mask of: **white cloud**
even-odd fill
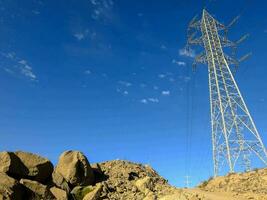
[[[76,33],[73,35],[78,41],[79,39],[79,41],[84,39],[85,37],[84,33]]]
[[[195,51],[191,49],[189,49],[189,50],[184,48],[179,50],[179,55],[182,56],[194,58],[195,56]]]
[[[4,68],[5,71],[11,74],[14,74],[14,70],[13,72],[12,70],[8,68]]]
[[[168,90],[164,91],[163,91],[160,93],[164,96],[169,96],[170,95],[170,91]]]
[[[184,79],[185,82],[189,82],[191,79],[191,77],[187,76],[185,76]]]
[[[21,64],[23,65],[27,65],[27,61],[25,60],[21,60],[17,62]]]
[[[157,98],[148,98],[148,102],[149,101],[153,103],[158,103],[159,101],[159,99]]]
[[[125,81],[119,81],[118,83],[126,87],[128,87],[132,86],[132,83]]]
[[[171,82],[175,82],[175,79],[173,78],[169,78],[170,83]]]
[[[140,100],[141,103],[146,104],[148,103],[147,99],[144,99]]]
[[[153,86],[154,91],[155,90],[158,90],[160,88],[157,86]]]
[[[161,78],[165,78],[167,76],[164,74],[159,74],[158,77]]]
[[[0,55],[4,56],[3,57],[1,64],[3,69],[10,74],[15,74],[13,75],[19,74],[31,80],[32,81],[38,81],[37,78],[37,77],[34,73],[32,68],[25,59],[21,59],[17,57],[15,53],[12,52],[8,53],[2,53],[1,51]]]
[[[91,31],[88,29],[86,29],[82,31],[78,31],[72,35],[76,38],[76,39],[80,41],[85,39],[89,37],[91,40],[94,40],[96,36],[97,35],[95,31]]]
[[[21,73],[25,76],[29,78],[33,81],[35,81],[37,79],[36,75],[32,72],[32,68],[27,65],[21,68]]]
[[[92,19],[97,20],[102,19],[107,20],[105,19],[111,18],[111,14],[110,13],[113,7],[114,3],[112,0],[90,0],[90,1],[92,5],[94,10],[93,9],[92,16],[91,14]]]
[[[166,50],[168,48],[163,44],[159,47],[163,50]]]
[[[97,5],[97,2],[99,1],[95,0],[90,0],[90,1],[93,5]]]
[[[86,70],[84,73],[88,75],[92,74],[93,73],[89,70]]]
[[[143,83],[142,84],[141,82],[140,87],[145,88],[147,85]]]
[[[159,99],[158,98],[154,98],[150,97],[152,98],[143,99],[139,101],[144,104],[148,104],[149,102],[154,103],[159,103]]]
[[[32,68],[32,67],[28,65],[26,60],[22,60],[18,61],[18,64],[21,64],[20,68],[21,74],[33,81],[37,81],[37,76],[33,73]]]
[[[7,58],[14,58],[15,57],[15,53],[13,52],[7,54]]]
[[[130,93],[128,91],[124,91],[123,93],[124,95],[128,95]]]
[[[32,13],[36,15],[39,15],[40,13],[41,12],[37,10],[33,10]]]
[[[102,73],[102,75],[105,79],[106,78],[109,76],[105,73]]]
[[[180,66],[186,66],[186,63],[182,61],[178,61],[174,59],[173,58],[172,63],[176,64]]]

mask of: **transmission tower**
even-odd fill
[[[249,55],[244,56],[238,60],[228,55],[224,52],[223,47],[231,47],[235,53],[237,45],[245,39],[247,35],[243,36],[240,40],[233,42],[227,39],[228,29],[237,21],[238,17],[233,20],[228,26],[223,25],[215,19],[205,10],[203,10],[202,17],[199,21],[195,16],[191,21],[188,28],[188,34],[187,49],[189,52],[192,45],[199,45],[205,48],[204,52],[195,57],[193,68],[195,69],[197,63],[208,64],[209,85],[211,118],[212,140],[213,159],[214,169],[214,176],[217,176],[223,169],[229,172],[234,172],[237,166],[248,171],[251,169],[251,162],[258,158],[267,166],[267,152],[247,107],[244,101],[231,71],[229,65],[233,65],[237,66],[242,60],[246,59]]]

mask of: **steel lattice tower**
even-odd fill
[[[234,172],[237,163],[241,161],[244,165],[241,164],[240,167],[244,167],[246,170],[250,170],[251,164],[254,158],[259,158],[267,166],[267,153],[262,140],[259,134],[247,107],[243,99],[229,66],[229,65],[236,64],[248,56],[244,56],[240,61],[230,57],[223,51],[223,47],[232,47],[236,49],[237,44],[246,38],[246,36],[242,37],[239,41],[233,42],[227,39],[226,35],[230,26],[238,19],[236,17],[228,27],[220,23],[215,19],[205,10],[203,11],[201,20],[196,20],[196,17],[190,22],[188,30],[188,43],[187,47],[189,48],[189,45],[202,45],[206,51],[195,57],[194,67],[197,62],[208,65],[209,85],[211,118],[212,140],[213,153],[214,171],[214,176],[217,176],[221,170],[226,165],[230,168],[226,171]],[[199,32],[200,37],[196,37]],[[223,36],[219,33],[224,32]]]

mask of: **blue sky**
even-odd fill
[[[156,1],[86,0],[51,1],[37,0],[20,1],[16,0],[0,0],[0,135],[0,150],[22,150],[38,153],[49,158],[55,163],[61,152],[71,149],[83,151],[87,155],[90,162],[97,162],[115,159],[123,159],[150,164],[163,176],[176,186],[184,186],[185,175],[191,176],[192,185],[212,176],[210,119],[207,66],[199,66],[195,75],[191,69],[194,53],[184,55],[183,51],[186,41],[186,31],[188,22],[205,7],[223,23],[228,23],[236,16],[241,14],[240,20],[229,33],[231,39],[236,40],[244,34],[249,32],[250,38],[239,47],[238,55],[241,56],[248,52],[252,52],[253,56],[241,65],[236,75],[236,79],[264,141],[267,142],[267,125],[265,121],[267,117],[267,99],[266,68],[267,18],[266,13],[267,3],[260,1],[229,1],[194,1],[160,0]]]

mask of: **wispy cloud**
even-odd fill
[[[90,0],[91,4],[93,7],[93,12],[91,16],[94,20],[98,20],[101,19],[105,20],[111,17],[110,13],[112,9],[114,4],[113,0]]]
[[[147,104],[148,102],[148,100],[146,99],[141,99],[140,102],[144,104]]]
[[[179,50],[179,55],[182,56],[194,58],[196,56],[195,51],[191,49],[186,49],[184,48]]]
[[[96,32],[95,31],[91,31],[88,29],[86,29],[82,31],[75,31],[77,32],[73,33],[73,37],[74,37],[79,41],[83,40],[87,38],[91,38],[89,39],[94,40],[96,36]]]
[[[186,76],[183,78],[185,82],[189,82],[191,79],[191,77],[187,76]]]
[[[38,81],[36,74],[34,73],[32,68],[28,62],[28,61],[24,59],[20,59],[14,52],[4,53],[1,52],[0,54],[2,57],[3,58],[1,64],[3,69],[10,74],[17,75],[19,74],[23,76],[32,81]]]
[[[171,82],[175,82],[175,79],[171,77],[172,78],[169,78],[170,83]]]
[[[267,29],[263,31],[265,32],[263,33],[267,33]]]
[[[84,71],[84,74],[88,75],[92,74],[91,70],[88,70]]]
[[[145,14],[141,13],[137,13],[138,18],[139,17],[141,17]]]
[[[147,87],[147,85],[143,83],[142,84],[141,82],[140,87],[143,88]]]
[[[32,13],[36,15],[39,15],[40,13],[41,12],[37,10],[33,10]]]
[[[164,96],[169,96],[170,95],[170,91],[168,90],[164,91],[163,91],[160,93]]]
[[[19,59],[18,64],[20,64],[20,68],[21,74],[33,81],[36,81],[37,80],[37,76],[33,73],[32,68],[27,62],[26,60],[20,60]]]
[[[132,83],[125,81],[118,81],[119,84],[123,86],[128,87],[132,86]]]
[[[148,102],[149,101],[153,103],[158,103],[159,101],[159,99],[157,98],[148,98]]]
[[[167,50],[167,47],[163,44],[159,47],[163,50]]]
[[[172,61],[173,64],[177,64],[179,66],[186,66],[186,63],[182,61],[178,61],[174,59]]]
[[[140,100],[140,102],[144,104],[153,103],[159,103],[159,99],[158,98],[154,98],[150,97],[151,98],[145,98]]]
[[[117,88],[116,91],[121,94],[125,96],[126,96],[130,93],[129,92],[128,90],[124,90],[120,88]]]
[[[162,79],[166,77],[166,74],[159,74],[158,77]]]
[[[79,39],[79,41],[84,39],[85,37],[84,33],[76,33],[73,35],[78,41]]]
[[[181,74],[178,78],[182,81],[184,82],[188,82],[192,79],[191,78],[190,76],[183,76]]]
[[[130,93],[126,90],[124,91],[123,92],[124,95],[128,95]]]

